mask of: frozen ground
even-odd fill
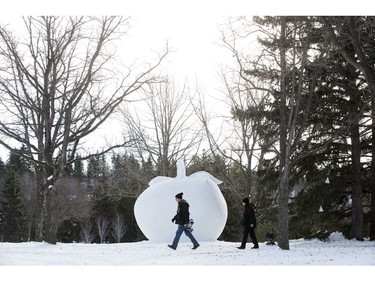
[[[110,274],[118,271],[143,275],[154,271],[159,272],[164,279],[157,280],[176,280],[180,274],[183,280],[192,280],[196,269],[211,272],[213,276],[224,277],[232,271],[232,276],[239,274],[255,274],[265,276],[276,273],[278,275],[284,272],[293,280],[293,276],[303,274],[307,280],[318,273],[322,277],[328,277],[323,273],[327,270],[343,276],[341,280],[353,275],[356,281],[360,274],[374,276],[375,254],[375,242],[366,240],[362,242],[354,240],[346,240],[340,233],[332,233],[329,242],[322,242],[318,240],[306,240],[302,239],[290,241],[290,250],[282,250],[277,246],[269,246],[261,242],[258,250],[250,249],[252,245],[250,242],[245,250],[237,250],[238,243],[218,241],[214,242],[201,242],[201,246],[196,250],[191,250],[191,243],[181,243],[176,251],[170,249],[164,244],[152,243],[147,241],[135,243],[105,244],[84,244],[80,243],[51,245],[46,243],[31,242],[27,243],[0,243],[0,271],[16,274],[45,270],[44,272],[61,272],[61,274],[46,275],[51,279],[57,279],[70,271],[82,273],[88,271],[95,278],[106,272]]]

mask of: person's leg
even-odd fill
[[[178,225],[178,226],[173,242],[171,246],[175,248],[177,248],[179,241],[180,238],[185,228],[183,225]]]
[[[250,236],[254,245],[253,249],[254,248],[259,248],[258,242],[255,234],[255,228],[250,228]]]
[[[245,249],[246,247],[247,240],[249,233],[249,228],[245,226],[244,228],[242,242],[240,247],[241,249]]]
[[[185,228],[184,227],[184,232],[185,234],[191,241],[192,242],[195,249],[199,246],[199,244],[195,238],[190,231],[189,231]]]

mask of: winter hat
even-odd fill
[[[182,193],[178,193],[175,197],[179,199],[183,199],[182,198],[183,193],[181,192]]]
[[[243,199],[242,202],[242,203],[246,203],[244,204],[249,203],[249,197],[248,199],[247,197]]]

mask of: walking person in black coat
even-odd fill
[[[253,205],[249,203],[249,198],[245,198],[241,201],[244,206],[244,211],[242,220],[242,224],[244,228],[241,246],[236,248],[245,250],[248,236],[249,234],[251,238],[254,245],[251,249],[258,249],[259,247],[257,239],[255,234],[256,222],[255,212],[254,207]]]
[[[170,248],[174,250],[176,250],[180,238],[183,232],[184,232],[186,236],[190,239],[193,244],[193,250],[197,249],[200,245],[189,230],[187,228],[187,223],[188,225],[190,219],[189,218],[190,213],[189,212],[189,206],[188,202],[184,199],[182,198],[183,194],[182,192],[175,196],[175,198],[178,204],[177,212],[175,216],[172,218],[172,222],[176,223],[178,226],[175,237],[172,244],[167,246]]]

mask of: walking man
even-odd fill
[[[258,249],[259,247],[257,239],[255,234],[256,222],[255,212],[254,207],[253,205],[249,203],[249,198],[245,198],[241,201],[244,206],[244,211],[243,215],[242,224],[244,226],[244,230],[242,240],[241,246],[236,248],[241,249],[245,249],[246,247],[247,240],[249,233],[251,238],[254,245],[251,249]]]
[[[170,248],[174,250],[176,250],[177,246],[178,246],[179,240],[183,232],[184,232],[186,236],[190,239],[193,244],[193,250],[197,249],[200,245],[199,244],[190,231],[186,228],[188,223],[189,223],[189,206],[188,202],[184,199],[182,198],[183,194],[182,192],[176,195],[175,198],[178,204],[177,212],[175,216],[172,218],[172,222],[178,225],[178,227],[172,244],[167,246]]]

